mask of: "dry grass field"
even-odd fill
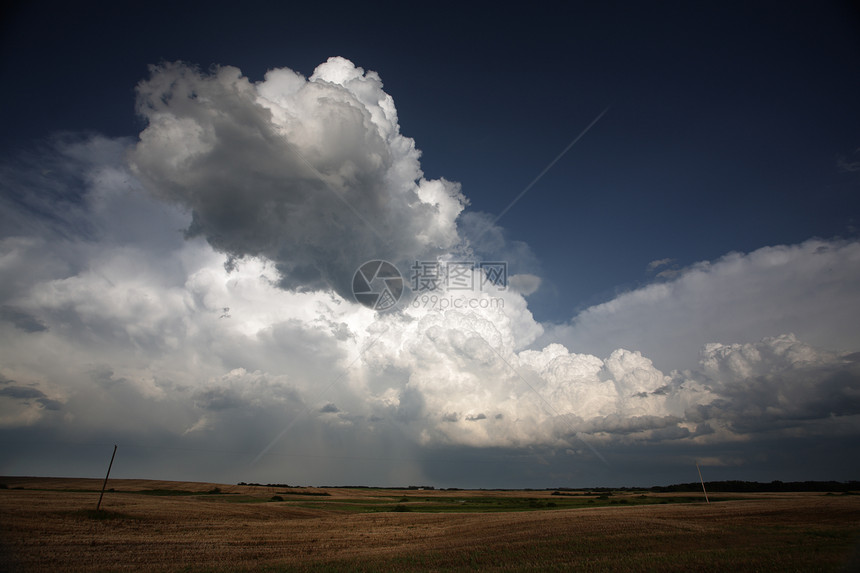
[[[101,480],[0,477],[0,482],[0,566],[1,571],[433,571],[466,570],[693,571],[860,571],[860,496],[819,493],[775,494],[718,494],[709,505],[688,494],[618,493],[602,498],[596,494],[561,496],[542,491],[422,491],[416,490],[281,488],[140,480],[110,480],[100,512],[94,512]]]

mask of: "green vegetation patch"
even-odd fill
[[[704,501],[701,497],[689,496],[678,496],[670,499],[646,496],[617,498],[613,499],[608,496],[600,496],[592,499],[568,497],[541,498],[529,497],[480,497],[446,498],[442,497],[430,498],[403,498],[398,503],[414,511],[435,513],[486,512],[508,512],[568,509],[622,505],[647,505],[671,503],[695,503]],[[390,508],[377,508],[376,511],[390,511]],[[725,501],[731,498],[722,497],[715,501]]]
[[[255,503],[264,503],[272,501],[279,501],[272,498],[281,496],[266,497],[247,495],[235,494],[227,496],[218,495],[218,496],[195,494],[198,501],[226,503],[231,504],[236,503],[240,504]]]
[[[144,495],[161,496],[209,496],[236,495],[220,491],[220,488],[214,488],[206,491],[193,491],[170,489],[155,489],[141,490],[126,492],[116,492],[119,493],[128,493]]]
[[[429,513],[462,513],[519,512],[529,511],[643,505],[689,503],[704,503],[702,496],[677,496],[670,498],[654,496],[618,497],[601,496],[594,498],[572,497],[514,497],[502,496],[428,497],[410,496],[379,498],[366,498],[321,500],[317,501],[290,499],[286,493],[280,493],[276,496],[281,498],[284,504],[297,508],[358,513],[405,511]],[[243,496],[233,496],[225,501],[245,503],[249,502],[272,501],[272,498],[258,498]],[[710,502],[727,501],[734,498],[720,496]]]

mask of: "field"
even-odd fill
[[[471,570],[692,571],[860,571],[860,496],[822,493],[717,494],[705,505],[701,495],[685,494],[525,491],[436,491],[359,488],[292,488],[139,480],[110,480],[100,511],[94,511],[102,481],[85,479],[0,477],[0,571],[428,571]]]

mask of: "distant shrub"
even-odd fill
[[[219,487],[215,487],[207,492],[207,494],[218,494],[222,493],[221,489]]]
[[[8,489],[8,485],[4,483],[0,483],[0,489]]]
[[[284,499],[283,497],[278,495],[275,495],[270,498],[270,501],[278,502],[280,501],[284,501]]]
[[[403,505],[398,505],[393,508],[392,511],[397,512],[408,512],[412,510],[408,507]]]

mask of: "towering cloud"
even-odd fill
[[[207,74],[180,62],[151,68],[151,78],[138,86],[138,111],[148,122],[132,155],[133,169],[155,195],[187,208],[193,216],[187,235],[204,237],[215,248],[233,257],[260,256],[274,261],[281,272],[281,286],[290,289],[333,289],[347,296],[353,271],[362,261],[378,258],[399,262],[436,256],[458,243],[456,220],[466,203],[456,183],[423,179],[414,142],[401,134],[392,97],[383,91],[380,77],[336,56],[318,67],[308,80],[290,69],[271,69],[260,83],[252,84],[238,69],[224,65]]]

